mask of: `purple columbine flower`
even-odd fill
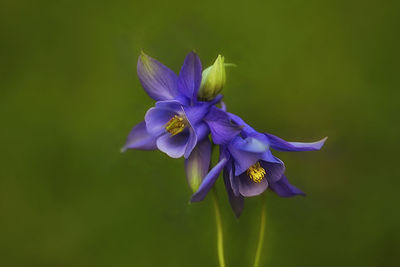
[[[244,205],[244,197],[249,197],[259,195],[269,188],[278,195],[282,197],[289,197],[297,195],[305,195],[302,191],[290,184],[284,174],[285,170],[285,165],[280,159],[272,155],[270,148],[280,151],[306,151],[319,150],[325,142],[326,138],[313,143],[288,142],[276,136],[266,133],[260,133],[253,129],[240,118],[233,114],[228,114],[233,122],[243,127],[240,135],[234,137],[229,144],[220,146],[220,160],[210,171],[203,180],[198,191],[191,197],[194,202],[203,200],[207,193],[211,189],[222,170],[224,170],[224,181],[227,191],[230,203],[236,216],[240,216]]]
[[[209,102],[198,101],[197,96],[202,77],[202,68],[200,60],[196,53],[192,52],[187,55],[178,76],[171,70],[156,60],[142,53],[139,57],[137,68],[139,79],[144,89],[150,97],[157,101],[154,107],[149,109],[145,116],[145,120],[134,127],[128,137],[125,145],[122,150],[131,149],[150,150],[159,149],[174,158],[184,157],[188,159],[196,145],[206,137],[211,132],[215,143],[220,144],[227,143],[233,136],[238,134],[241,130],[230,125],[230,120],[226,113],[213,106],[221,100],[221,94]],[[202,160],[192,156],[193,166],[198,166],[197,162]]]

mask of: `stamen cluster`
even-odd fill
[[[178,134],[184,130],[186,126],[184,119],[180,116],[176,115],[174,115],[167,123],[165,126],[166,131],[170,133],[173,137],[174,136],[177,134]]]
[[[249,178],[253,181],[257,183],[260,183],[263,179],[266,174],[266,172],[264,168],[263,169],[258,161],[257,163],[249,167],[251,168],[247,169],[247,174]]]

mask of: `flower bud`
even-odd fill
[[[198,95],[199,99],[207,101],[211,100],[222,91],[226,81],[225,67],[224,58],[219,54],[213,65],[205,69],[202,74],[202,79]]]
[[[206,138],[199,142],[192,151],[189,157],[185,162],[185,169],[188,183],[190,187],[194,193],[198,190],[203,180],[206,176],[209,170],[210,165],[211,161],[211,144],[208,138]]]

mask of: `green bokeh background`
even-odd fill
[[[400,180],[399,163],[399,5],[399,1],[321,1],[279,0],[230,2],[226,1],[85,1],[24,1],[2,0],[0,6],[0,266],[217,266],[214,217],[210,197],[200,204],[189,204],[190,194],[185,178],[182,159],[174,160],[159,152],[128,151],[122,155],[119,151],[131,127],[142,119],[146,111],[153,103],[140,86],[136,73],[136,61],[141,49],[178,72],[186,53],[195,48],[205,66],[210,65],[219,53],[239,67],[228,69],[228,82],[224,91],[229,110],[241,116],[257,129],[275,134],[288,140],[309,141],[330,136],[322,152],[276,153],[286,163],[289,180],[308,193],[306,198],[282,199],[267,192],[267,226],[261,266],[398,266],[400,213],[398,209]],[[240,221],[233,216],[220,180],[217,187],[221,202],[226,246],[227,267],[251,266],[256,246],[260,208],[260,198],[248,199]]]

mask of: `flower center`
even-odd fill
[[[170,133],[173,136],[181,132],[185,129],[186,125],[185,120],[181,117],[177,115],[174,115],[167,123],[165,126],[166,131]]]
[[[260,183],[263,179],[266,173],[265,169],[261,167],[259,162],[258,162],[248,168],[247,170],[247,174],[250,179],[256,183]]]

